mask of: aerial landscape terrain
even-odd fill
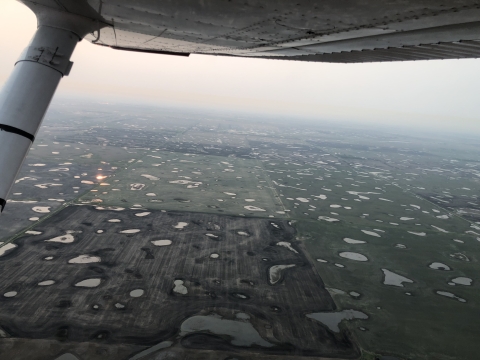
[[[62,99],[53,104],[16,181],[0,219],[0,359],[55,360],[120,359],[355,359],[374,360],[425,359],[432,360],[477,359],[480,309],[480,144],[478,135],[447,133],[322,120],[312,121],[279,116],[107,103],[85,103]]]

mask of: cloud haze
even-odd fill
[[[116,99],[150,103],[182,105],[296,115],[322,119],[377,122],[421,126],[445,127],[460,130],[472,130],[480,132],[480,60],[459,60],[348,65],[340,64],[306,63],[291,61],[275,61],[194,55],[188,58],[116,51],[81,41],[73,57],[74,65],[71,75],[63,80],[58,92],[59,96],[74,96],[91,97],[100,101]],[[0,4],[0,85],[6,80],[15,61],[35,31],[36,23],[34,15],[23,5],[13,0],[2,0]]]

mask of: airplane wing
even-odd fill
[[[480,56],[480,2],[468,0],[441,1],[437,0],[395,0],[384,1],[362,0],[329,0],[323,1],[301,0],[289,1],[269,0],[265,1],[215,0],[176,0],[166,1],[144,0],[87,0],[88,5],[102,19],[105,26],[86,37],[94,43],[118,49],[166,53],[181,55],[204,54],[306,61],[344,63],[473,58]],[[78,4],[82,1],[60,0],[41,0],[45,3],[63,4],[65,11],[78,11]]]

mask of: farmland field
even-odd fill
[[[81,105],[56,105],[52,110],[21,171],[0,220],[0,274],[2,286],[0,294],[0,358],[73,359],[323,359],[476,359],[479,305],[480,193],[480,146],[475,136],[434,133],[403,134],[401,129],[373,128],[327,123],[312,123],[250,116],[143,107],[95,105],[92,111],[84,112]]]

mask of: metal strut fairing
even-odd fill
[[[93,21],[80,16],[66,13],[46,7],[35,8],[38,20],[38,28],[33,38],[16,63],[13,71],[3,88],[0,97],[0,205],[3,212],[9,192],[21,166],[36,135],[54,94],[62,77],[68,75],[72,66],[70,59],[77,43],[89,32],[93,29]]]
[[[384,2],[369,0],[325,0],[321,1],[301,0],[294,1],[278,0],[250,1],[192,0],[19,0],[35,12],[38,22],[37,32],[16,64],[0,95],[0,211],[4,209],[11,187],[35,137],[61,78],[68,75],[72,66],[70,58],[77,43],[84,38],[97,45],[108,46],[115,49],[187,56],[191,53],[228,56],[321,62],[337,62],[344,63],[463,58],[480,57],[480,2],[468,0],[395,0]]]

